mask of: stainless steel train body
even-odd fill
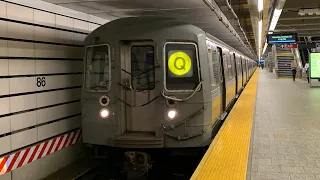
[[[212,130],[220,120],[252,75],[257,63],[226,44],[195,26],[169,18],[161,17],[136,17],[119,19],[108,23],[91,32],[85,40],[86,54],[84,61],[84,81],[82,93],[82,116],[83,142],[88,144],[127,148],[173,148],[202,147],[210,144],[212,137]]]

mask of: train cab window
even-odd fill
[[[165,89],[169,91],[180,91],[191,90],[189,91],[195,90],[200,81],[199,77],[199,73],[197,49],[197,45],[193,43],[177,43],[169,42],[171,43],[166,43],[165,48],[165,83]]]
[[[104,44],[105,45],[98,45],[88,46],[86,49],[85,73],[85,83],[84,88],[87,90],[105,92],[110,90],[111,69],[110,62],[110,53],[109,55],[110,50],[109,46]]]
[[[132,46],[131,49],[131,73],[132,87],[137,90],[143,91],[144,90],[151,90],[155,88],[155,76],[154,47],[152,46]]]

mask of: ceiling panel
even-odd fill
[[[306,15],[302,16],[298,14],[298,13],[300,9],[319,8],[320,6],[320,1],[318,0],[308,0],[304,1],[290,0],[286,0],[284,7],[275,30],[282,32],[297,32],[299,37],[304,36],[309,36],[314,37],[319,36],[320,26],[320,16],[314,15]]]
[[[202,0],[45,0],[45,1],[89,14],[104,18],[108,20],[114,20],[121,17],[140,16],[166,16],[173,17],[178,19],[195,25],[201,28],[205,31],[225,42],[248,56],[252,56],[232,33],[221,23],[217,17]],[[246,2],[246,0],[242,0],[237,4],[242,4]],[[248,16],[248,12],[241,12],[247,14]],[[248,28],[246,29],[253,30]]]

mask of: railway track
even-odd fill
[[[171,157],[162,161],[158,163],[146,174],[139,172],[132,171],[126,172],[115,165],[110,163],[107,159],[96,166],[84,172],[76,178],[71,180],[164,180],[168,179],[173,180],[186,180],[190,178],[197,165],[200,161],[202,156],[194,156],[188,157],[182,156],[184,157]]]

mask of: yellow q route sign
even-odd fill
[[[169,57],[168,66],[170,71],[174,74],[180,76],[187,74],[190,71],[192,64],[190,57],[185,53],[180,51],[174,53]]]

